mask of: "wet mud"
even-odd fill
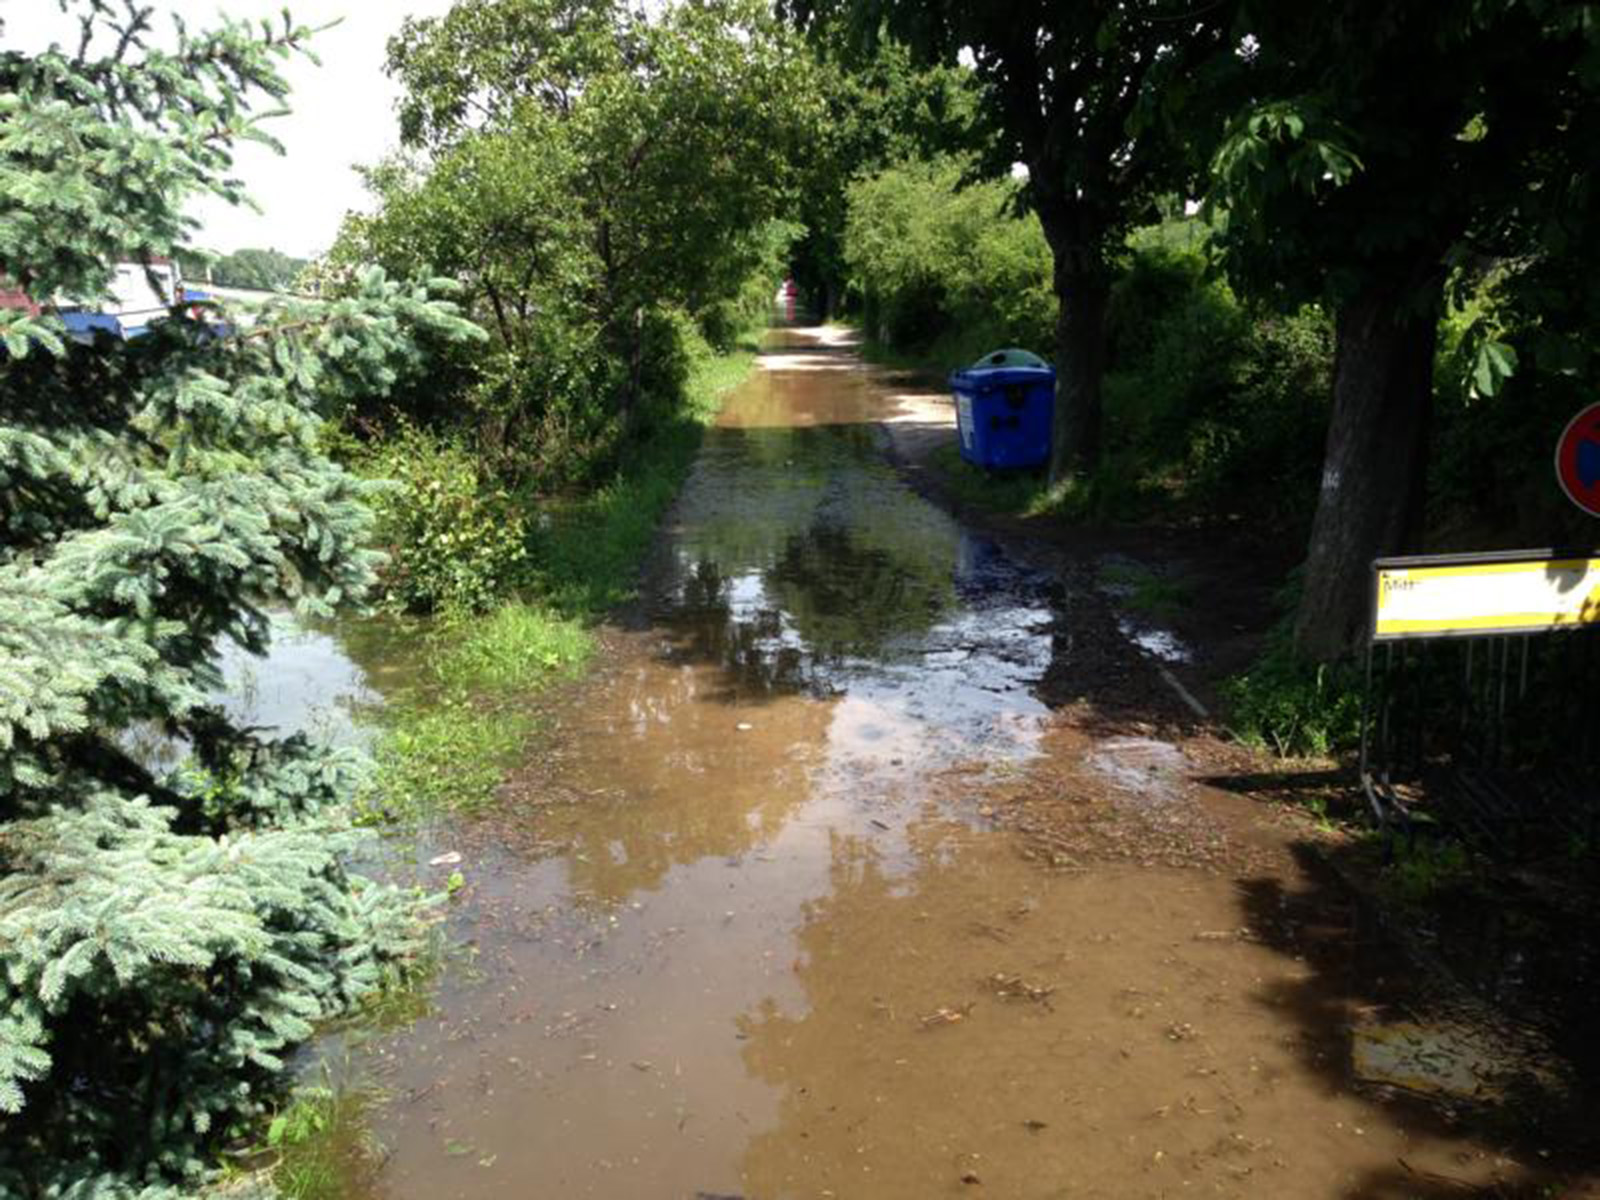
[[[445,956],[421,1020],[350,1047],[342,1071],[384,1095],[370,1119],[381,1153],[350,1172],[349,1194],[367,1197],[682,1197],[1439,1196],[1540,1187],[1563,1148],[1479,1125],[1406,1085],[1411,1026],[1380,1043],[1351,1031],[1405,1020],[1403,966],[1369,956],[1363,917],[1279,830],[1250,824],[1246,802],[1198,783],[1212,765],[1157,727],[1075,721],[1059,696],[1093,690],[1112,650],[1083,643],[1088,604],[917,496],[884,461],[885,424],[911,412],[879,376],[816,332],[780,330],[758,373],[729,400],[663,533],[638,608],[607,635],[607,665],[556,706],[546,747],[508,783],[501,813],[486,823],[432,831],[428,849],[459,853],[466,886],[451,904]],[[1383,1076],[1363,1080],[1351,1070],[1357,1045]]]

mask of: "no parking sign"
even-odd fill
[[[1581,410],[1567,426],[1558,443],[1555,460],[1556,474],[1563,490],[1574,503],[1592,516],[1600,516],[1600,402]]]

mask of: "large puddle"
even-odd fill
[[[461,850],[468,886],[453,905],[446,958],[428,1017],[357,1049],[355,1072],[386,1095],[372,1116],[382,1161],[350,1179],[350,1194],[377,1197],[821,1197],[1258,1195],[1295,1197],[1409,1195],[1418,1179],[1485,1180],[1504,1166],[1493,1155],[1347,1085],[1349,1013],[1306,959],[1240,929],[1259,920],[1234,881],[1199,871],[1121,866],[1051,873],[983,819],[982,795],[1045,751],[1046,710],[1031,691],[1072,633],[1069,601],[900,484],[874,441],[896,402],[855,359],[790,330],[712,430],[650,569],[640,628],[617,633],[613,660],[557,712],[551,753],[513,781],[509,810],[493,826],[436,833],[433,845]]]

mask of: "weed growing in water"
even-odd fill
[[[367,1113],[382,1098],[372,1089],[322,1085],[297,1088],[286,1106],[271,1120],[260,1142],[245,1153],[250,1160],[267,1165],[275,1195],[291,1200],[337,1200],[349,1194],[350,1182],[374,1168],[383,1153],[371,1132]],[[225,1187],[220,1194],[232,1194]]]
[[[500,692],[533,689],[555,678],[574,676],[593,652],[593,638],[578,621],[517,600],[484,617],[446,620],[431,637],[436,653],[432,666],[441,686],[451,692]]]
[[[1099,572],[1099,582],[1130,610],[1157,620],[1171,621],[1191,604],[1191,593],[1183,583],[1143,566],[1131,563],[1114,563],[1102,567]]]

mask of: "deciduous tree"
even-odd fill
[[[869,40],[882,28],[903,39],[926,59],[954,64],[966,55],[981,86],[981,102],[997,133],[987,164],[991,174],[1003,174],[1019,163],[1028,170],[1022,201],[1038,215],[1051,250],[1059,312],[1054,342],[1058,378],[1051,463],[1053,481],[1092,469],[1098,463],[1105,356],[1105,319],[1115,260],[1131,225],[1154,216],[1153,201],[1183,179],[1184,164],[1169,135],[1173,125],[1154,119],[1156,106],[1181,106],[1187,89],[1186,70],[1220,46],[1227,14],[1220,5],[1189,6],[1136,0],[1120,3],[1056,3],[1051,0],[1017,0],[996,4],[959,0],[860,0],[851,4],[823,2],[790,6],[799,14],[845,12]]]
[[[1227,50],[1212,78],[1237,91],[1212,160],[1213,193],[1230,279],[1258,295],[1283,300],[1321,298],[1335,313],[1337,344],[1330,429],[1295,630],[1296,648],[1313,659],[1337,656],[1358,643],[1367,615],[1370,564],[1375,557],[1414,548],[1421,531],[1437,327],[1448,284],[1474,281],[1485,262],[1507,264],[1527,300],[1539,304],[1537,281],[1565,271],[1564,251],[1591,245],[1597,47],[1595,16],[1585,7],[1521,0],[1431,8],[1349,0],[1331,9],[1277,5],[1247,6],[1239,15],[1237,48]],[[1475,362],[1479,386],[1491,392],[1515,364],[1506,347],[1483,336]],[[1572,338],[1549,341],[1549,353],[1571,355]]]

